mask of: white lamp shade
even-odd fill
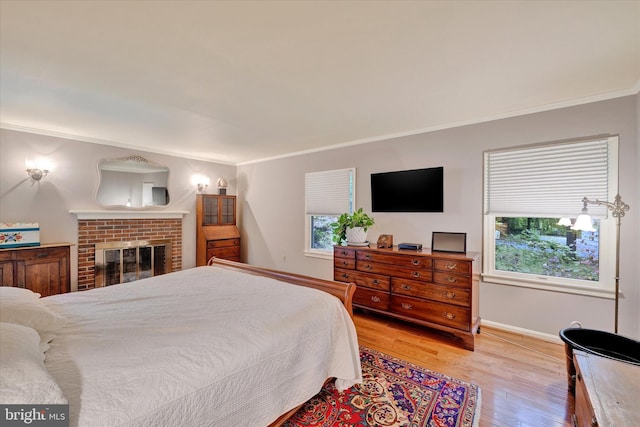
[[[558,225],[570,227],[572,225],[571,220],[570,218],[564,217],[565,218],[560,218],[560,219],[557,224]]]
[[[228,185],[228,183],[226,179],[224,178],[218,178],[217,182],[216,183],[217,187],[222,188],[226,188]]]
[[[575,223],[573,227],[574,230],[587,231],[596,231],[593,227],[591,218],[588,214],[584,213],[581,213],[577,218]]]

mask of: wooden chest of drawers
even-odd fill
[[[218,226],[206,228],[203,233],[205,237],[206,245],[206,259],[207,261],[213,257],[226,259],[240,262],[240,257],[241,241],[239,232],[236,226]]]
[[[463,347],[474,350],[475,335],[479,329],[480,320],[478,312],[478,278],[473,276],[473,264],[477,258],[477,254],[456,254],[409,251],[394,249],[378,249],[365,247],[335,246],[334,251],[334,281],[354,282],[358,287],[354,296],[354,306],[451,333],[462,341]]]

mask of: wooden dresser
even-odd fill
[[[348,246],[334,246],[334,281],[353,282],[358,286],[353,301],[355,307],[368,310],[450,333],[461,340],[465,349],[474,350],[475,336],[479,329],[480,320],[478,310],[478,276],[473,274],[473,265],[478,259],[478,254],[460,254],[438,253],[428,251],[398,250],[397,247],[384,249]]]
[[[40,293],[42,297],[69,292],[70,288],[70,243],[62,243],[58,244],[48,244],[37,246],[6,249],[0,249],[0,286],[13,286],[28,289],[36,293]]]
[[[226,195],[220,195],[198,194],[196,204],[196,218],[197,222],[196,229],[196,266],[205,266],[209,259],[214,257],[237,261],[241,261],[241,243],[240,234],[236,224],[236,196]]]

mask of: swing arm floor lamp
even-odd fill
[[[587,211],[587,205],[590,204],[605,206],[612,212],[612,216],[616,219],[616,243],[615,280],[615,314],[614,333],[618,333],[619,290],[619,275],[620,253],[620,233],[621,219],[630,208],[627,204],[622,201],[620,194],[616,194],[614,202],[595,200],[590,200],[586,197],[582,198],[583,206],[582,212],[577,218],[574,227],[575,230],[590,231],[594,231],[590,217]]]

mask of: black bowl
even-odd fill
[[[575,349],[605,357],[636,365],[640,365],[640,342],[623,336],[604,331],[580,328],[567,328],[560,331],[560,338],[568,345]]]

